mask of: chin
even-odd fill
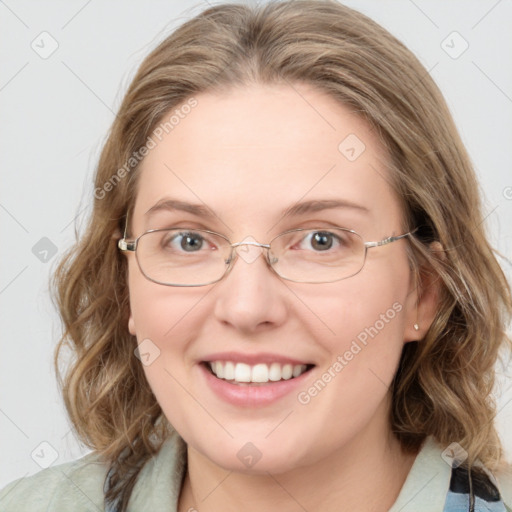
[[[267,439],[256,440],[251,443],[249,435],[242,441],[231,439],[225,443],[220,443],[213,447],[211,443],[204,446],[198,445],[195,449],[201,452],[204,457],[225,470],[251,475],[261,475],[285,473],[306,464],[307,455],[299,452],[297,448],[300,444],[288,447],[279,446]]]

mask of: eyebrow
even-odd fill
[[[197,216],[208,218],[214,217],[214,214],[205,206],[198,204],[194,204],[179,200],[167,198],[164,198],[156,203],[153,207],[146,211],[145,216],[148,216],[153,213],[159,211],[182,211],[193,214]]]
[[[298,216],[307,213],[312,213],[328,209],[343,208],[347,208],[352,209],[366,213],[370,212],[365,206],[357,204],[347,200],[329,199],[327,200],[311,200],[299,203],[297,203],[281,212],[281,216]]]
[[[312,213],[328,209],[343,208],[347,208],[366,213],[370,212],[365,206],[345,200],[331,199],[319,200],[311,200],[297,203],[285,209],[280,213],[281,217],[292,216],[299,216],[308,213]],[[145,213],[146,217],[158,211],[183,211],[201,217],[210,219],[217,217],[207,206],[200,204],[195,204],[171,198],[164,198],[158,202]]]

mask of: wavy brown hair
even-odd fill
[[[392,389],[391,427],[405,450],[416,451],[428,434],[444,445],[456,440],[468,453],[467,466],[479,460],[489,468],[496,469],[503,455],[494,422],[496,411],[492,393],[499,348],[509,342],[504,332],[512,309],[509,286],[484,233],[479,189],[472,165],[442,95],[424,67],[404,45],[374,21],[334,0],[293,0],[252,7],[230,3],[209,8],[181,26],[154,49],[142,63],[128,89],[106,140],[96,171],[92,214],[82,235],[62,259],[53,276],[54,295],[65,328],[55,353],[55,364],[67,411],[80,439],[100,454],[109,465],[105,503],[112,510],[125,511],[139,470],[173,432],[147,382],[139,360],[133,355],[137,339],[128,333],[129,297],[126,260],[117,248],[127,213],[131,212],[137,192],[138,164],[116,174],[144,145],[164,116],[199,93],[224,90],[249,84],[310,84],[358,112],[377,133],[388,151],[392,184],[401,199],[406,227],[419,227],[409,246],[415,271],[431,273],[440,284],[440,303],[433,323],[422,341],[406,343]],[[61,373],[59,355],[68,346],[73,356]],[[433,251],[432,241],[440,242],[443,257]]]

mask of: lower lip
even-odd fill
[[[283,397],[295,391],[303,385],[311,370],[306,371],[298,377],[287,380],[252,385],[249,383],[237,384],[233,384],[225,380],[218,378],[209,371],[205,364],[199,364],[200,370],[204,376],[207,384],[217,396],[227,402],[237,406],[244,407],[265,406],[277,401]]]

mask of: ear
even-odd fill
[[[406,323],[404,334],[404,342],[423,340],[433,321],[437,311],[441,294],[442,280],[434,270],[430,263],[426,260],[414,273],[410,288],[407,302]],[[432,258],[437,258],[443,260],[445,258],[442,246],[439,242],[432,242],[429,247],[432,253]],[[414,329],[415,324],[418,326],[418,330]]]
[[[130,310],[130,313],[128,323],[128,329],[130,333],[131,334],[135,336],[136,334],[135,325],[135,321],[134,321],[132,312]]]

